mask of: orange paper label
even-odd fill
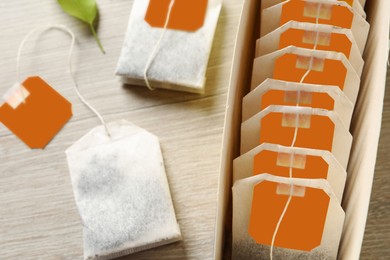
[[[321,24],[327,24],[337,26],[343,28],[351,29],[354,15],[352,11],[348,7],[344,6],[340,6],[336,4],[323,4],[319,7],[319,3],[302,1],[303,0],[292,0],[287,2],[283,5],[281,14],[280,25],[282,25],[290,21],[306,22],[311,23],[316,23],[317,17],[319,18],[318,23]]]
[[[324,59],[317,69],[314,63],[312,70],[308,74],[303,83],[308,83],[317,84],[339,86],[340,89],[343,90],[346,77],[347,73],[347,70],[342,61],[338,60],[334,60]],[[273,78],[283,80],[285,81],[300,82],[302,78],[308,70],[308,65],[310,58],[288,53],[276,59],[274,67],[274,73]]]
[[[274,246],[306,251],[310,251],[320,245],[327,215],[330,199],[328,195],[322,190],[306,187],[303,196],[293,196],[288,209],[280,225],[275,241]],[[272,239],[276,226],[288,199],[288,195],[277,194],[278,183],[263,181],[254,187],[251,213],[249,227],[249,233],[258,244],[271,245]]]
[[[345,34],[329,33],[318,33],[314,31],[307,31],[291,28],[281,34],[280,38],[279,49],[282,49],[286,47],[291,45],[295,46],[309,49],[313,49],[317,38],[317,44],[316,49],[321,50],[340,52],[349,58],[352,45],[351,41],[348,38]]]
[[[306,128],[299,128],[298,131],[295,146],[298,147],[326,150],[331,151],[332,147],[335,127],[330,118],[316,115],[308,115],[310,118],[310,126]],[[283,113],[271,113],[262,118],[261,122],[260,137],[260,144],[265,143],[272,143],[286,146],[290,146],[294,136],[295,127],[287,127],[282,125],[283,121]]]
[[[264,173],[268,173],[276,176],[285,177],[289,177],[289,170],[290,162],[293,169],[293,178],[310,178],[315,179],[319,178],[323,179],[327,179],[328,171],[328,164],[321,157],[308,155],[304,156],[296,154],[292,155],[291,154],[281,155],[276,152],[270,151],[265,150],[256,155],[254,159],[253,175]],[[284,162],[280,161],[284,159]],[[291,159],[293,161],[291,164]]]
[[[198,0],[194,1],[182,0],[175,0],[171,12],[168,23],[167,28],[176,30],[193,31],[197,30],[203,26],[207,8],[208,0]],[[147,22],[153,27],[164,28],[166,21],[171,0],[150,0],[148,8],[146,13],[145,20]]]
[[[44,148],[50,141],[60,130],[64,125],[72,116],[71,105],[67,100],[58,93],[43,80],[39,77],[29,77],[21,85],[27,90],[28,96],[18,97],[24,99],[26,99],[14,108],[7,103],[4,103],[0,108],[0,121],[18,137],[31,148]]]
[[[299,106],[307,107],[320,108],[330,110],[334,110],[334,102],[333,98],[326,93],[314,92],[304,92],[276,90],[269,90],[262,96],[261,101],[261,111],[271,105],[275,105],[296,106],[298,102]]]

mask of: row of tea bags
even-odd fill
[[[347,176],[346,169],[353,140],[349,130],[355,103],[357,99],[364,62],[362,56],[370,27],[365,19],[364,0],[262,0],[260,9],[261,15],[260,37],[257,41],[250,91],[242,100],[242,114],[240,156],[233,161],[233,259],[336,259],[344,222],[345,213],[340,205]]]

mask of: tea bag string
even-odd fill
[[[17,80],[19,84],[23,103],[26,103],[26,98],[22,86],[20,79],[20,61],[23,48],[29,38],[36,33],[40,31],[44,32],[43,31],[51,29],[57,29],[63,31],[67,33],[71,36],[71,43],[68,56],[68,69],[74,86],[73,86],[76,93],[81,101],[97,116],[103,125],[108,136],[111,136],[105,121],[99,112],[91,105],[87,102],[81,94],[76,80],[73,72],[72,65],[72,55],[75,43],[75,35],[70,29],[65,26],[61,24],[52,24],[54,25],[49,25],[36,28],[30,31],[24,38],[19,46],[16,59],[17,75]]]
[[[144,73],[143,74],[145,83],[149,90],[155,90],[155,88],[151,86],[151,85],[147,76],[147,73],[161,46],[161,43],[167,29],[168,24],[170,19],[172,8],[174,4],[175,0],[171,0],[168,10],[167,16],[165,21],[164,26],[158,40],[155,45],[149,58],[144,69]]]
[[[292,177],[293,179],[293,168],[294,154],[291,154],[290,158],[289,169],[290,188],[289,192],[289,196],[287,200],[284,208],[276,225],[273,235],[270,248],[270,260],[273,260],[273,251],[276,238],[281,224],[292,200],[294,188]],[[290,148],[294,148],[297,138],[299,127],[298,129],[299,118],[299,114],[297,114],[295,120],[295,126],[293,138]],[[302,77],[299,83],[302,84],[308,75],[312,70],[313,62],[314,58],[311,55],[308,69]],[[320,11],[322,4],[319,2],[316,15],[316,24],[319,25],[319,19]],[[317,49],[319,34],[318,28],[317,28],[315,40],[313,50]],[[297,97],[297,101],[295,106],[298,107],[300,103],[300,90],[298,90]]]

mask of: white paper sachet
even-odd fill
[[[311,50],[302,48],[298,48],[294,46],[290,46],[285,48],[263,56],[254,59],[251,87],[251,91],[268,78],[294,82],[300,82],[307,70],[309,72],[303,83],[327,85],[336,85],[343,91],[354,105],[358,95],[360,84],[360,76],[345,56],[345,54],[328,51]],[[363,64],[358,65],[361,72]],[[310,68],[311,59],[314,65]]]
[[[200,28],[194,31],[188,31],[171,29],[167,28],[165,32],[164,36],[159,44],[156,54],[147,72],[147,77],[152,87],[170,89],[195,93],[204,93],[205,77],[215,31],[221,7],[221,0],[208,0],[204,21]],[[116,69],[116,74],[121,76],[123,82],[128,84],[145,85],[144,74],[149,59],[153,52],[164,29],[151,26],[145,19],[150,1],[142,0],[135,0],[133,5],[125,38],[121,54]],[[182,1],[174,0],[172,12],[172,19],[178,16],[174,14],[175,5],[179,4],[183,7]]]
[[[261,174],[237,181],[233,187],[233,240],[232,259],[247,260],[269,259],[271,241],[284,207],[289,196],[290,184],[294,185],[294,192],[289,206],[282,220],[276,236],[272,255],[274,260],[297,259],[317,259],[336,260],[339,244],[344,222],[345,214],[340,204],[326,180],[318,179],[301,179],[278,177],[267,174]]]
[[[242,111],[242,120],[243,122],[270,105],[281,105],[296,106],[297,103],[301,106],[325,109],[335,111],[340,117],[347,128],[350,124],[354,107],[353,103],[346,96],[337,86],[309,84],[276,80],[268,78],[243,98]]]
[[[335,112],[316,108],[292,106],[269,106],[241,124],[241,135],[240,152],[243,154],[263,143],[272,143],[287,146],[291,145],[291,140],[294,140],[295,129],[298,129],[295,143],[295,147],[324,150],[331,151],[344,168],[347,166],[352,143],[352,137],[348,130]]]
[[[331,152],[325,150],[321,150],[293,147],[264,143],[233,160],[233,183],[238,180],[265,173],[269,173],[275,176],[285,177],[289,177],[289,170],[290,166],[293,168],[292,173],[293,178],[316,179],[326,179],[329,183],[337,198],[341,201],[343,195],[347,173],[344,167],[339,163]]]
[[[363,63],[362,54],[365,48],[366,42],[362,42],[360,46],[357,44],[351,30],[324,24],[319,24],[291,21],[290,21],[257,40],[256,43],[256,57],[262,56],[266,54],[270,53],[291,45],[304,48],[322,50],[340,52],[344,53],[351,63]]]
[[[261,17],[261,29],[260,34],[263,36],[276,29],[286,23],[293,20],[299,22],[307,22],[316,23],[318,6],[320,5],[319,20],[318,24],[328,24],[348,29],[351,29],[355,39],[359,46],[363,44],[364,45],[367,40],[370,25],[369,25],[367,21],[345,2],[341,1],[317,0],[288,0],[263,10]]]
[[[349,4],[362,16],[365,18],[366,18],[366,14],[362,6],[363,5],[365,0],[352,0]],[[286,1],[288,0],[262,0],[261,3],[261,10],[268,8]],[[343,0],[327,0],[330,1],[345,1]],[[346,0],[345,2],[347,2]]]
[[[180,229],[176,220],[174,209],[166,176],[158,138],[142,129],[124,120],[108,124],[111,137],[108,136],[103,126],[96,127],[70,147],[66,152],[75,198],[83,225],[84,249],[84,259],[110,259],[177,241],[181,239]]]

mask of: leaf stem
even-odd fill
[[[89,23],[91,31],[99,47],[103,54],[105,54],[105,51],[98,37],[94,27],[91,23],[90,25]]]

